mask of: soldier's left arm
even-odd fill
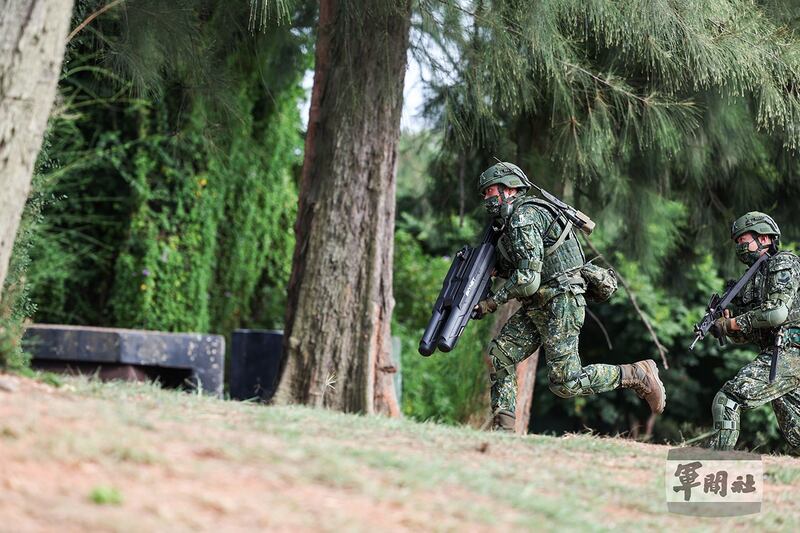
[[[759,307],[736,317],[736,323],[745,335],[758,328],[771,328],[779,326],[787,320],[794,299],[800,287],[800,260],[797,256],[787,253],[782,253],[769,260],[766,284],[766,298]]]
[[[511,299],[532,296],[538,290],[541,280],[540,276],[544,252],[540,226],[545,223],[541,214],[531,206],[523,206],[520,211],[514,214],[509,222],[509,238],[511,245],[510,255],[514,268],[507,280],[492,296],[496,303],[500,305]]]

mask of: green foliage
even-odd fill
[[[121,505],[123,502],[122,494],[117,488],[110,486],[96,486],[90,492],[88,498],[92,503],[99,505]]]
[[[212,313],[216,326],[226,333],[236,327],[256,327],[281,328],[285,303],[285,292],[283,288],[288,282],[294,245],[293,228],[297,202],[297,193],[293,171],[301,165],[301,142],[298,126],[300,120],[297,108],[298,91],[292,90],[279,95],[269,125],[246,122],[241,125],[234,142],[227,167],[217,172],[237,174],[237,179],[231,181],[225,199],[223,222],[220,227],[220,240],[226,244],[218,251],[214,294],[212,298]],[[265,130],[258,144],[254,143],[251,136],[256,126]],[[250,130],[250,136],[241,134]]]
[[[519,163],[539,185],[564,195],[588,213],[602,213],[626,227],[626,239],[617,245],[630,256],[647,263],[648,272],[660,267],[657,257],[648,256],[648,228],[657,223],[671,236],[683,231],[720,253],[727,223],[743,212],[758,208],[785,219],[793,215],[788,207],[775,204],[775,199],[797,193],[795,159],[783,148],[796,146],[799,97],[790,87],[796,86],[800,43],[786,23],[785,10],[738,0],[666,3],[632,0],[617,2],[558,0],[533,4],[498,0],[463,3],[421,2],[416,21],[415,57],[430,69],[427,115],[437,126],[445,169],[433,164],[436,187],[460,185],[464,175],[474,177],[497,156]],[[660,196],[684,205],[683,217],[663,216],[663,209],[652,209]],[[478,201],[468,195],[468,212]],[[454,172],[458,165],[466,165],[466,172]],[[455,197],[448,206],[455,212]]]
[[[7,275],[0,294],[0,370],[7,369],[17,371],[26,368],[29,362],[28,355],[24,352],[21,341],[25,321],[35,312],[36,306],[30,295],[30,287],[26,280],[31,261],[31,249],[35,242],[35,229],[37,224],[41,222],[41,212],[48,199],[41,191],[41,176],[35,175],[32,181],[32,193],[27,202],[14,243]]]
[[[202,139],[191,131],[178,141],[172,139],[148,145],[139,145],[133,155],[130,171],[123,174],[135,198],[126,240],[122,243],[116,263],[114,284],[109,301],[109,306],[115,321],[128,327],[173,331],[209,331],[208,294],[213,275],[217,232],[221,215],[220,200],[224,193],[224,183],[194,169],[195,154],[204,152]],[[146,138],[150,117],[143,111],[140,130]],[[164,125],[159,125],[156,111],[155,126],[159,132],[164,130]]]
[[[111,10],[88,26],[68,47],[60,89],[62,102],[51,119],[47,161],[42,165],[46,194],[53,199],[36,230],[28,279],[34,300],[41,303],[37,321],[228,333],[233,327],[280,327],[294,241],[292,227],[296,205],[295,175],[299,167],[302,144],[297,103],[304,94],[298,83],[309,61],[306,6],[292,13],[295,29],[272,26],[267,34],[253,34],[245,28],[249,15],[264,25],[267,12],[249,13],[247,3],[232,7],[212,0],[184,0],[173,5],[144,1]],[[99,6],[98,2],[79,2],[75,15],[76,24]],[[286,21],[286,3],[277,2],[282,19]]]

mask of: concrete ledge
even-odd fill
[[[24,337],[26,348],[32,355],[34,364],[43,362],[83,365],[87,364],[106,365],[128,365],[146,367],[153,369],[182,369],[190,371],[190,381],[207,393],[221,396],[223,391],[225,341],[223,336],[192,333],[171,333],[141,330],[46,324],[34,324],[27,328]]]

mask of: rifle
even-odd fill
[[[490,223],[485,229],[480,243],[475,247],[465,246],[457,252],[445,277],[442,288],[434,305],[431,317],[419,345],[419,354],[428,357],[438,348],[443,352],[450,352],[455,346],[470,318],[475,318],[473,309],[477,303],[489,295],[491,275],[495,264],[495,249],[503,228],[497,228]]]
[[[540,196],[557,207],[572,224],[587,235],[591,234],[596,225],[587,215],[568,204],[531,182],[532,187],[538,191]]]
[[[729,287],[721,298],[717,293],[713,294],[707,307],[707,312],[700,322],[694,326],[696,337],[689,349],[692,350],[698,341],[705,337],[715,321],[722,316],[724,311],[731,302],[739,293],[753,276],[764,262],[769,259],[770,255],[765,253],[754,263],[736,283]],[[718,339],[721,346],[725,344],[724,337]]]
[[[588,216],[540,187],[532,182],[530,182],[532,187],[538,191],[540,196],[552,204],[560,210],[568,220],[572,222],[574,226],[583,231],[586,235],[590,235],[594,229],[596,225]],[[496,157],[494,159],[500,164],[504,166],[508,171],[516,174],[512,169]]]

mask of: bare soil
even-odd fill
[[[59,389],[18,376],[0,375],[0,531],[156,531],[467,530],[471,531],[547,529],[720,529],[757,527],[761,530],[800,530],[800,459],[765,456],[767,480],[762,514],[732,519],[699,519],[666,513],[662,472],[668,447],[581,435],[558,438],[539,436],[518,437],[375,417],[370,418],[302,408],[275,407],[211,399],[140,384],[102,384],[84,379],[67,379]]]

